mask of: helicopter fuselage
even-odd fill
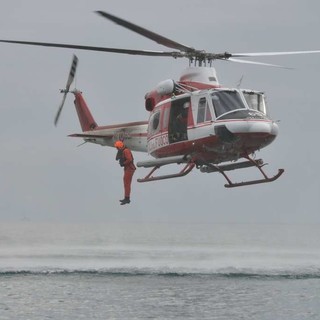
[[[147,138],[147,152],[156,158],[181,155],[191,155],[196,159],[202,159],[214,163],[236,160],[243,156],[248,155],[270,144],[278,134],[278,125],[268,117],[263,93],[255,91],[221,88],[212,88],[183,94],[166,99],[157,104],[150,114]]]
[[[202,159],[214,163],[236,160],[245,155],[249,155],[271,143],[276,137],[278,133],[278,125],[268,117],[264,96],[262,92],[247,90],[223,88],[213,88],[204,90],[200,90],[172,96],[159,102],[150,113],[149,120],[108,126],[98,126],[83,133],[86,141],[112,147],[115,140],[124,140],[127,146],[134,151],[146,152],[155,158],[162,158],[180,155],[191,155],[195,158]]]

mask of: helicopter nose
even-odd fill
[[[265,134],[275,136],[279,135],[278,134],[278,125],[273,121],[254,121],[250,120],[252,121],[235,121],[226,123],[225,125],[228,130],[229,131],[234,134],[249,133],[254,133]]]

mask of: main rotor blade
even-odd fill
[[[320,50],[313,50],[311,51],[297,51],[279,52],[269,52],[251,53],[234,53],[230,55],[233,57],[252,57],[269,56],[273,56],[288,55],[307,54],[320,53]]]
[[[9,40],[0,40],[0,42],[6,43],[19,44],[50,47],[65,48],[76,49],[94,51],[107,52],[125,54],[135,55],[154,56],[161,56],[178,58],[183,57],[186,56],[178,51],[168,52],[163,51],[143,50],[136,50],[128,49],[112,48],[104,47],[88,46],[80,45],[64,44],[58,43],[36,42],[27,41]]]
[[[194,48],[187,46],[167,38],[160,35],[151,31],[141,27],[128,21],[115,16],[103,11],[96,11],[96,13],[102,16],[107,19],[112,21],[117,24],[137,33],[158,43],[167,47],[175,49],[186,52],[190,52],[195,51]]]
[[[259,62],[253,61],[244,60],[240,59],[229,58],[225,60],[228,61],[235,62],[239,63],[252,64],[265,66],[281,68],[288,69],[292,69],[292,68],[279,65],[272,64]],[[221,59],[224,60],[226,59]]]

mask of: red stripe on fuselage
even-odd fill
[[[250,154],[264,147],[272,142],[276,136],[264,133],[243,133],[239,134],[235,134],[235,138],[234,142],[224,142],[216,135],[189,141],[183,141],[175,143],[159,148],[150,154],[156,158],[160,158],[181,155],[191,155],[196,159],[202,159],[208,161],[217,162],[233,160],[240,156]]]

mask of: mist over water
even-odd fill
[[[240,319],[316,319],[320,312],[318,297],[320,290],[320,235],[317,225],[240,225],[140,223],[94,224],[51,224],[23,222],[19,223],[3,223],[0,227],[0,313],[4,319],[73,319],[81,317],[88,319],[148,319]]]
[[[35,273],[58,272],[80,272],[162,274],[170,273],[183,274],[211,274],[278,275],[320,277],[320,237],[317,226],[278,225],[225,225],[139,224],[135,223],[127,224],[92,225],[66,224],[37,224],[28,222],[16,224],[1,224],[0,272],[31,272]]]

